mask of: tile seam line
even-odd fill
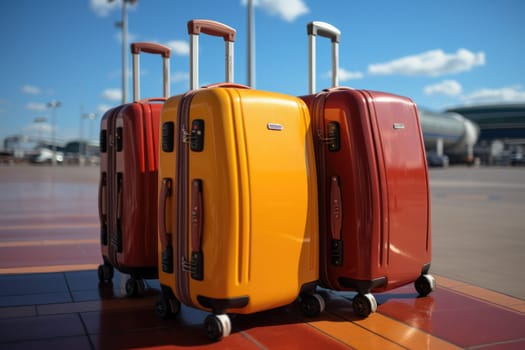
[[[324,311],[326,312],[333,316],[338,318],[346,322],[348,322],[354,325],[379,338],[381,338],[404,349],[410,350],[408,349],[411,349],[393,340],[388,338],[385,336],[365,327],[347,318],[331,312],[329,311]],[[314,327],[316,326],[314,325],[310,325]],[[414,328],[414,327],[409,326],[409,327]]]
[[[15,344],[31,342],[39,342],[48,341],[56,339],[65,339],[72,338],[85,337],[89,338],[89,336],[84,334],[85,335],[60,335],[51,337],[35,338],[16,340],[4,342],[3,343],[0,339],[0,345],[7,345],[11,344],[11,345]],[[91,348],[94,350],[97,348]],[[91,346],[91,342],[89,341],[89,342]]]
[[[501,345],[517,343],[523,341],[525,341],[525,338],[518,338],[520,339],[515,339],[504,341],[500,341],[489,343],[484,344],[476,345],[469,347],[468,347],[464,349],[471,350],[482,349],[489,346]]]
[[[78,271],[95,270],[99,264],[89,263],[91,264],[75,264],[65,265],[61,264],[40,266],[35,265],[29,266],[2,267],[0,267],[0,274],[11,275],[41,274],[42,273],[58,273],[63,272]],[[61,268],[60,271],[56,269]],[[67,270],[63,271],[65,267]],[[33,270],[37,270],[36,272]]]
[[[0,231],[11,231],[30,230],[28,229],[39,231],[51,229],[65,229],[67,228],[80,229],[98,227],[100,224],[90,223],[65,223],[63,224],[51,224],[41,225],[37,224],[31,225],[25,224],[27,225],[4,225],[0,226]]]
[[[444,342],[459,349],[463,348],[461,346],[439,336],[433,334],[423,329],[417,327],[413,327],[413,326],[403,322],[388,315],[378,312],[380,315],[393,321],[417,330],[434,338],[442,341]]]
[[[449,291],[462,296],[478,302],[484,303],[484,304],[495,307],[499,309],[517,314],[522,316],[525,315],[525,312],[520,311],[514,308],[504,305],[488,301],[488,300],[480,298],[474,295],[461,292],[453,289],[450,289],[443,287],[440,288],[448,289]],[[512,304],[515,305],[520,305],[518,304]],[[525,304],[525,300],[523,303]]]
[[[462,292],[456,289],[450,287],[446,287],[440,286],[438,288],[445,289],[455,294],[460,295],[479,302],[507,311],[515,313],[519,315],[524,315],[525,313],[511,307],[499,303],[491,302],[487,300],[477,296],[474,294]],[[521,299],[504,294],[491,290],[483,288],[478,286],[472,285],[472,286],[487,290],[496,294],[516,299],[521,300]],[[521,305],[519,304],[511,304],[514,305]],[[525,300],[523,300],[524,305],[525,304]]]
[[[355,348],[338,338],[332,335],[317,327],[309,322],[305,322],[304,324],[313,329],[317,332],[322,334],[329,338],[346,347],[350,349],[355,349]],[[335,316],[339,318],[341,318],[337,316],[337,315]]]
[[[396,323],[409,327],[409,328],[417,330],[434,338],[442,341],[460,349],[461,347],[447,340],[428,332],[424,330],[413,326],[391,317],[378,311],[377,313],[386,318]],[[359,327],[379,337],[384,339],[405,349],[411,349],[405,345],[401,344],[394,340],[389,338],[386,336],[370,329],[363,325],[359,324],[354,321],[343,316],[338,316],[338,317]]]
[[[61,274],[63,278],[67,288],[70,299],[72,303],[75,303],[75,301],[70,285],[69,281],[67,277],[67,272],[62,272]]]
[[[9,317],[6,317],[0,318],[0,320],[19,319],[30,318],[39,317],[37,307],[39,306],[35,304],[27,304],[27,305],[7,306],[0,306],[0,311],[3,309],[7,309],[28,308],[32,308],[32,314],[28,315],[21,315],[23,316],[18,315]]]
[[[249,334],[247,330],[242,330],[244,331],[239,331],[240,334],[249,341],[253,343],[254,345],[260,349],[265,350],[269,350],[269,348],[264,345],[256,339]]]
[[[89,244],[100,244],[100,240],[96,239],[72,239],[68,240],[60,239],[51,239],[49,240],[39,240],[17,241],[12,241],[0,242],[0,248],[18,248],[39,246],[43,246],[47,247],[54,246],[70,245]]]
[[[80,321],[85,334],[83,335],[88,338],[87,339],[91,349],[94,350],[96,350],[96,347],[92,340],[91,336],[90,336],[88,328],[80,312],[76,312],[77,316],[78,317]]]

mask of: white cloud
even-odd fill
[[[466,103],[470,103],[474,104],[481,103],[490,103],[513,102],[525,102],[525,91],[521,85],[517,85],[495,89],[481,89],[467,95],[462,96],[462,100]]]
[[[97,112],[97,114],[102,115],[110,109],[114,107],[114,106],[107,105],[103,104],[99,104],[101,105],[98,105],[96,110]]]
[[[343,68],[339,68],[338,72],[339,80],[339,81],[343,82],[345,81],[362,79],[364,75],[360,72],[356,72],[348,71]],[[331,70],[325,74],[326,77],[331,78],[332,74]]]
[[[260,7],[264,10],[271,15],[277,15],[288,22],[293,22],[296,18],[309,12],[309,10],[303,0],[254,0],[254,7]],[[245,5],[247,4],[247,0],[242,0],[242,4]]]
[[[120,8],[121,4],[121,1],[116,1],[108,2],[108,0],[90,0],[90,6],[91,10],[95,12],[98,16],[103,17],[107,16],[111,11],[117,8]]]
[[[427,95],[439,95],[437,94],[452,96],[456,96],[462,93],[462,87],[457,81],[453,80],[445,80],[441,82],[436,84],[426,86],[424,89],[424,93]]]
[[[170,47],[175,54],[177,55],[184,56],[189,55],[190,49],[188,42],[180,40],[174,40],[166,43],[166,46]]]
[[[103,91],[102,96],[105,99],[111,101],[120,101],[122,98],[122,93],[121,89],[107,89]]]
[[[440,49],[428,51],[417,55],[403,57],[399,59],[384,63],[369,65],[368,70],[370,74],[381,75],[389,75],[396,74],[414,76],[438,76],[446,74],[450,74],[468,71],[477,66],[481,66],[485,64],[485,56],[484,52],[474,53],[466,49],[458,49],[455,53],[449,54]]]
[[[26,109],[34,111],[44,111],[47,109],[47,105],[44,103],[37,103],[31,102],[26,104]]]
[[[172,76],[171,80],[174,84],[175,83],[186,81],[189,81],[190,76],[188,72],[175,72]]]
[[[90,0],[90,7],[93,12],[98,16],[102,17],[106,17],[110,12],[116,9],[121,9],[122,0]],[[127,1],[126,5],[128,9],[134,9],[136,5]]]
[[[24,85],[21,89],[23,93],[29,94],[36,95],[40,94],[42,92],[41,89],[35,86],[31,85]]]

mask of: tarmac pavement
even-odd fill
[[[451,167],[447,169],[430,169],[432,200],[433,257],[431,272],[475,285],[525,300],[525,168],[507,167]]]

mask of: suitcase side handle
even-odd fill
[[[234,45],[236,30],[222,23],[209,20],[195,19],[189,21],[187,25],[190,38],[190,91],[198,88],[199,77],[198,73],[199,69],[199,62],[198,58],[199,48],[199,43],[198,38],[200,33],[221,37],[225,40],[225,82],[232,83],[234,79],[234,72],[233,70],[234,60],[233,56],[234,52]]]
[[[201,87],[204,88],[233,88],[246,89],[250,89],[250,87],[242,84],[232,83],[214,83],[207,85]]]
[[[107,173],[103,172],[100,179],[98,193],[98,206],[99,220],[101,224],[105,224],[106,222],[106,190],[107,186],[106,181],[106,174]]]
[[[131,48],[133,69],[132,73],[133,77],[133,101],[140,101],[140,53],[142,52],[161,55],[163,58],[163,94],[165,98],[169,97],[170,93],[169,85],[170,61],[171,50],[169,47],[155,43],[149,42],[136,42],[131,44]]]
[[[342,198],[339,177],[337,176],[331,176],[330,181],[330,237],[331,235],[330,250],[331,262],[333,265],[340,266],[343,264],[343,243],[341,235],[342,227]]]
[[[309,94],[314,94],[316,89],[316,37],[317,35],[331,39],[332,45],[332,87],[335,87],[339,85],[339,79],[338,75],[339,67],[339,43],[341,34],[339,29],[332,25],[324,22],[314,21],[307,24],[307,31],[309,42]]]
[[[158,230],[160,247],[161,261],[161,268],[164,273],[173,273],[173,249],[171,243],[171,234],[167,233],[166,222],[166,210],[168,197],[171,197],[172,191],[172,180],[169,178],[164,178],[161,184],[160,193],[158,198],[159,202],[158,208]]]

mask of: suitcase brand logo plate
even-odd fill
[[[267,123],[267,128],[268,130],[281,131],[283,130],[283,125],[275,123]]]
[[[393,125],[393,129],[404,129],[405,127],[404,123],[394,123]]]

